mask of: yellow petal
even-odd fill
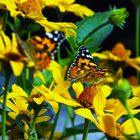
[[[128,100],[128,106],[132,114],[135,114],[139,112],[138,108],[137,110],[136,108],[135,110],[133,109],[137,107],[140,106],[139,98],[135,97],[134,97]],[[123,115],[129,114],[128,113],[120,101],[117,106],[113,112],[114,118],[115,116],[115,120],[117,120]]]
[[[58,94],[63,96],[63,94],[66,98],[65,94],[66,96],[65,92],[66,94],[71,85],[71,82],[69,81],[64,81],[60,83],[59,83],[54,87],[53,92],[58,93]],[[67,97],[67,99],[70,99],[70,93]]]
[[[81,84],[83,83],[78,82],[77,83],[73,83],[72,86],[73,89],[76,95],[76,98],[78,98],[80,94],[81,94],[84,89],[83,85]]]
[[[130,119],[126,121],[121,125],[124,127],[124,132],[123,130],[124,133],[129,135],[137,133],[136,132],[136,131],[134,127],[131,119]],[[133,119],[135,124],[139,133],[140,133],[140,121],[138,119],[134,118]]]
[[[21,96],[28,97],[27,93],[19,86],[18,87],[15,83],[14,85],[13,83],[12,88],[13,93],[18,94],[19,98]],[[14,96],[13,97],[14,99]]]
[[[102,87],[101,85],[101,88],[99,92],[103,94],[104,94],[105,97],[108,97],[110,94],[112,90],[112,88],[107,85],[103,85]]]
[[[122,115],[126,113],[126,110],[120,101],[119,101],[118,105],[113,112],[113,116],[115,117],[115,120],[118,120]]]
[[[135,115],[136,114],[140,112],[140,109],[130,109],[131,114]],[[126,115],[128,113],[124,114],[126,113],[123,114]]]
[[[106,97],[102,94],[104,93],[98,92],[95,97],[94,96],[93,103],[94,109],[97,115],[103,114],[106,101]]]
[[[15,120],[15,119],[17,115],[15,112],[8,112],[8,114],[10,117],[11,118]]]
[[[4,52],[2,53],[6,52],[4,53],[9,52],[10,52],[12,48],[11,41],[9,37],[2,31],[0,33],[0,43],[1,47],[0,48],[0,52]]]
[[[7,100],[6,105],[10,110],[14,111],[14,113],[18,114],[19,112],[19,110],[13,102],[9,100]]]
[[[64,98],[56,93],[57,94],[53,94],[53,99],[58,102],[61,103],[74,107],[80,107],[81,105],[74,100],[69,100]]]
[[[98,117],[99,123],[103,126],[104,130],[104,132],[108,134],[113,137],[114,135],[115,137],[116,127],[116,123],[114,118],[112,114],[105,114],[103,115]]]
[[[48,98],[48,103],[50,101],[54,101],[68,105],[74,107],[80,107],[81,105],[74,100],[70,100],[63,97],[56,93],[52,91],[51,91],[44,86],[39,86],[37,87],[36,87],[40,93],[42,93],[46,98],[47,100]]]
[[[28,137],[29,128],[28,124],[24,121],[23,120],[25,132],[24,133],[24,139],[26,140],[30,137]]]
[[[14,75],[17,76],[19,76],[22,72],[24,67],[24,63],[23,62],[11,61],[10,62]]]
[[[40,116],[44,114],[44,113],[48,111],[48,109],[41,109],[39,113],[38,112],[38,116]]]
[[[136,97],[132,97],[132,98],[128,100],[128,104],[129,108],[131,108],[132,109],[137,107],[140,106],[140,98]]]
[[[114,99],[110,98],[112,99],[108,99],[107,98],[106,103],[104,110],[108,112],[113,112],[118,105],[118,103],[120,103],[118,99]]]
[[[49,67],[50,70],[52,70],[53,76],[54,79],[56,83],[62,82],[63,81],[61,72],[61,68],[59,64],[57,62],[53,61],[52,61]]]
[[[46,102],[48,102],[52,107],[55,113],[57,113],[59,108],[59,106],[57,102],[53,101],[46,100]]]
[[[17,53],[19,53],[19,51],[17,47],[18,47],[16,36],[13,32],[12,34],[12,43],[11,41],[12,48],[12,52]]]
[[[132,90],[133,96],[138,97],[140,98],[140,85],[138,86],[136,86],[132,87]]]
[[[39,118],[38,116],[35,122],[35,123],[39,123],[44,122],[49,120],[51,118],[48,116],[40,116]]]
[[[103,113],[106,102],[106,97],[110,94],[112,89],[108,86],[106,85],[102,85],[104,86],[99,87],[99,89],[96,95],[93,100],[93,104],[95,111],[97,114],[98,115]]]
[[[43,97],[39,97],[41,98],[33,98],[34,102],[39,105],[41,105],[44,100]]]
[[[101,59],[108,59],[108,56],[104,54],[100,53],[93,53],[92,55],[93,57],[97,57]]]
[[[73,112],[76,112],[74,113],[84,118],[88,119],[94,123],[98,129],[103,130],[103,128],[102,128],[94,117],[92,113],[89,109],[85,108],[81,108],[77,109]]]
[[[85,16],[91,16],[95,13],[93,11],[85,6],[75,3],[75,4],[70,5],[67,9],[67,11],[72,12],[76,15],[81,17],[82,18]]]
[[[14,1],[15,0],[1,0],[0,3],[5,5],[8,11],[10,11],[10,15],[13,17],[17,17],[15,16],[21,12],[16,11],[16,7],[17,7]]]
[[[46,0],[48,1],[44,0],[42,1],[44,2],[46,6],[51,7],[58,7],[61,12],[65,12],[67,9],[67,7],[73,3],[74,3],[75,0]]]
[[[136,64],[140,64],[140,57],[136,57],[135,59],[134,57],[134,61]]]
[[[43,19],[35,22],[39,23],[42,27],[44,27],[46,32],[50,32],[54,30],[57,30],[65,32],[65,34],[67,37],[70,36],[76,36],[76,32],[75,31],[77,27],[74,23],[60,22],[51,22],[46,20],[48,19]]]

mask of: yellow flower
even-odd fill
[[[103,114],[102,116],[98,117],[98,120],[99,124],[102,128],[102,130],[100,130],[107,134],[107,137],[116,138],[120,139],[121,140],[126,138],[122,135],[124,134],[127,135],[131,135],[136,134],[136,131],[134,127],[131,119],[129,119],[122,123],[117,122],[112,114]],[[134,118],[133,119],[135,124],[137,124],[137,127],[139,133],[140,131],[140,121],[138,119]]]
[[[69,94],[68,90],[70,87],[71,86],[71,82],[67,80],[65,80],[66,70],[67,70],[67,66],[66,66],[63,68],[61,68],[61,67],[56,61],[52,61],[48,69],[52,71],[53,79],[53,80],[48,90],[53,91],[53,92],[66,97],[67,98],[71,98]],[[34,76],[39,77],[42,81],[43,82],[45,83],[45,80],[42,74],[40,73],[42,72],[38,72],[34,74]],[[45,94],[43,95],[46,96],[47,99],[47,94]],[[42,88],[45,90],[46,92],[46,88]],[[46,80],[47,82],[47,79]]]
[[[39,93],[39,91],[37,87],[34,87],[31,92],[30,96],[28,96],[28,95],[25,91],[24,92],[22,88],[14,84],[13,86],[12,84],[12,91],[10,94],[9,93],[7,98],[9,99],[12,98],[21,98],[21,100],[25,100],[24,101],[29,103],[33,109],[37,110],[37,106],[39,110],[41,105],[42,107],[43,103],[44,103],[48,102],[52,107],[53,108],[55,113],[58,111],[58,104],[55,102],[50,100],[49,101],[50,97],[44,96],[43,95]]]
[[[28,100],[25,99],[28,98],[28,95],[23,89],[16,85],[12,85],[12,92],[8,93],[7,97],[6,106],[11,110],[8,113],[8,114],[11,118],[15,120],[17,117],[18,116],[24,116],[22,117],[24,118],[20,120],[23,122],[25,131],[24,136],[27,140],[28,136],[28,130],[30,129],[29,125],[34,121],[34,116],[37,115],[35,122],[36,123],[38,123],[46,121],[50,119],[50,117],[45,115],[44,114],[49,110],[45,109],[41,109],[39,105],[42,105],[43,99],[33,95],[36,95],[36,89],[33,89],[32,92],[32,99],[36,104],[37,102],[38,106],[35,107],[37,108],[32,107],[32,101]],[[0,102],[3,102],[3,95],[0,99]],[[29,104],[32,108],[33,109],[29,109]],[[25,115],[26,117],[25,119],[24,117]],[[27,102],[28,101],[30,102]]]
[[[95,124],[98,129],[104,133],[105,133],[108,138],[110,137],[115,139],[116,138],[122,140],[126,138],[123,135],[123,134],[128,135],[136,134],[136,131],[134,127],[131,119],[129,119],[122,123],[117,122],[117,121],[114,115],[113,115],[109,113],[104,113],[100,115],[96,115],[96,119],[93,115],[87,108],[81,109],[83,108],[80,108],[76,110],[75,111],[76,114],[81,116],[82,117],[88,119]],[[134,118],[133,119],[135,124],[137,124],[137,127],[139,133],[140,131],[140,121],[138,119]]]
[[[8,93],[7,98],[6,106],[10,109],[11,109],[11,113],[10,111],[8,114],[11,118],[15,119],[18,114],[27,113],[28,116],[33,117],[34,111],[29,111],[28,109],[29,103],[30,105],[33,101],[37,104],[40,105],[42,104],[44,100],[43,101],[43,97],[39,96],[39,93],[37,97],[37,89],[35,88],[33,88],[31,94],[30,98],[28,98],[28,94],[20,87],[14,84],[13,86],[12,84],[12,92]],[[47,109],[41,109],[39,112],[37,122],[41,122],[40,118],[41,118],[43,117],[39,117],[47,111]],[[0,102],[3,102],[3,95],[0,99]],[[49,117],[47,116],[46,118],[48,119]],[[37,108],[36,109],[37,111]]]
[[[2,59],[10,64],[12,69],[15,76],[19,76],[21,74],[24,67],[24,62],[25,64],[26,59],[22,53],[18,50],[18,44],[16,38],[16,36],[13,32],[12,35],[12,40],[10,40],[10,38],[6,35],[5,34],[2,30],[0,33],[0,59]]]
[[[117,120],[121,117],[121,116],[129,114],[128,113],[127,111],[121,102],[117,99],[108,99],[106,102],[106,104],[104,110],[107,112],[111,112],[113,115],[116,121]],[[137,109],[138,106],[140,106],[140,99],[137,97],[132,97],[132,98],[127,100],[128,104],[128,106],[132,114],[136,114],[140,112],[140,109]]]
[[[106,98],[111,92],[111,88],[109,86],[105,85],[98,85],[90,87],[87,87],[84,89],[82,84],[78,82],[73,84],[73,90],[74,90],[76,95],[76,99],[74,99],[71,97],[65,95],[61,95],[56,92],[51,91],[45,87],[43,86],[38,87],[39,92],[44,95],[49,96],[53,99],[52,100],[59,102],[72,107],[76,107],[80,108],[75,110],[76,114],[81,115],[81,113],[84,113],[84,118],[92,119],[93,122],[97,124],[96,120],[97,119],[93,118],[92,111],[96,112],[96,114],[103,114],[103,110],[106,102]],[[84,111],[87,110],[86,112]]]
[[[111,51],[104,51],[101,53],[95,53],[91,56],[96,57],[98,57],[102,60],[112,60],[116,62],[123,62],[127,64],[127,65],[132,67],[139,71],[140,71],[140,65],[139,67],[140,63],[140,57],[135,58],[131,58],[130,55],[131,55],[131,51],[126,49],[125,48],[123,44],[121,43],[117,43]]]
[[[18,15],[20,15],[24,17],[27,16],[27,17],[32,19],[34,20],[38,20],[44,17],[43,16],[41,9],[40,1],[38,0],[1,0],[0,3],[1,4],[5,5],[7,10],[10,11],[10,15],[15,18]]]
[[[74,14],[83,18],[85,16],[90,16],[94,14],[94,12],[88,8],[86,6],[75,3],[74,4],[75,0],[68,0],[70,1],[66,0],[47,0],[49,1],[42,0],[46,6],[51,7],[58,7],[61,12],[66,12],[66,11],[74,13]]]
[[[76,27],[76,25],[72,23],[62,22],[52,22],[47,20],[42,13],[42,9],[40,0],[1,0],[0,3],[0,5],[5,5],[7,10],[10,11],[11,16],[15,18],[18,15],[32,19],[36,22],[40,24],[41,26],[45,28],[46,32],[49,32],[54,30],[58,30],[63,31],[67,34],[65,35],[72,36],[70,35],[74,36],[76,35],[75,31]]]

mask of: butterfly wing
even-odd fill
[[[79,46],[78,53],[74,62],[70,67],[68,71],[68,75],[69,79],[73,82],[76,81],[85,82],[96,83],[101,80],[101,77],[104,77],[106,70],[104,69],[98,69],[96,63],[95,63],[93,58],[89,51],[83,46],[81,46],[80,48]]]
[[[36,44],[36,46],[38,50],[47,51],[49,53],[54,54],[58,51],[57,50],[61,44],[62,44],[65,39],[65,37],[64,33],[56,30],[48,33],[43,34],[45,35],[37,36],[33,36],[31,40],[31,41],[35,46]]]
[[[52,59],[53,59],[53,55],[56,53],[58,48],[65,39],[64,33],[59,31],[54,31],[45,34],[41,36],[34,36],[29,40],[25,42],[23,41],[22,40],[21,47],[24,51],[25,55],[29,58],[29,60],[33,61],[35,63],[35,67],[37,70],[41,70],[46,69],[49,65]]]
[[[49,38],[47,39],[51,41],[49,43],[51,44],[47,44],[48,49],[48,53],[49,52],[53,54],[55,54],[60,46],[66,39],[64,33],[56,30],[49,33],[46,33],[45,36],[47,38]]]
[[[89,52],[85,47],[81,46],[80,48],[79,46],[78,53],[74,62],[70,67],[68,71],[68,76],[71,81],[79,81],[84,82],[86,80],[86,76],[90,74],[93,71],[91,70],[96,70],[97,66],[94,61],[93,58]]]

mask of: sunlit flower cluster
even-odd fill
[[[83,134],[82,140],[87,140],[88,131],[93,133],[98,132],[102,132],[107,139],[117,139],[121,140],[126,139],[140,139],[140,121],[139,117],[140,111],[140,96],[139,73],[125,77],[126,70],[130,68],[140,73],[140,57],[131,57],[132,50],[130,50],[120,42],[115,44],[111,50],[100,51],[100,44],[112,31],[115,25],[123,29],[125,21],[129,14],[126,8],[111,8],[108,11],[96,13],[84,5],[78,3],[74,0],[0,0],[0,9],[2,12],[0,19],[0,72],[6,76],[0,91],[1,115],[2,119],[1,124],[1,135],[3,140],[5,139],[6,135],[11,139],[17,139],[21,137],[28,140],[47,139],[51,140],[60,139],[68,139],[71,135],[76,140],[76,134]],[[59,119],[63,113],[63,107],[65,107],[66,119],[64,121],[63,132],[55,132],[56,127]],[[47,16],[49,10],[55,10],[57,18],[52,21]],[[75,117],[81,117],[86,121],[77,126],[75,123]],[[73,22],[71,15],[79,18],[78,21]],[[62,19],[70,13],[70,20]],[[70,120],[72,128],[66,128]]]

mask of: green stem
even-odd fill
[[[37,114],[35,112],[33,119],[32,123],[31,123],[30,127],[29,140],[38,140],[37,132],[36,131],[35,126],[35,122],[38,115],[37,116],[38,112]]]
[[[68,115],[71,121],[71,122],[73,129],[75,127],[74,122],[74,117],[71,112],[71,108],[69,107],[67,107],[67,109]],[[74,139],[75,140],[76,140],[76,136],[75,133],[73,137]]]
[[[136,6],[136,28],[135,35],[136,33],[135,38],[136,52],[136,57],[140,56],[140,5]],[[137,78],[140,83],[140,72],[137,72]]]
[[[6,106],[7,94],[8,86],[10,78],[10,76],[12,75],[8,74],[6,75],[5,88],[5,89],[3,97],[3,101],[2,110],[2,140],[5,140],[6,138]]]
[[[130,111],[130,110],[127,103],[126,102],[125,107],[126,109],[130,118],[132,121],[132,123],[136,131],[138,137],[140,138],[140,134],[134,121],[134,117]]]
[[[26,66],[25,72],[26,70],[25,75],[25,79],[28,80],[29,80],[30,74],[29,70]]]
[[[3,21],[2,30],[4,31],[7,23],[8,15],[8,11],[6,11],[5,13],[4,11],[4,16],[2,17],[4,17]]]
[[[59,109],[56,115],[54,123],[52,127],[50,136],[48,140],[53,140],[54,138],[53,139],[55,131],[58,120],[60,113],[62,105],[60,103]]]
[[[63,135],[64,133],[65,135],[65,130],[67,126],[69,119],[71,122],[71,124],[73,128],[75,127],[74,122],[74,118],[71,107],[67,106],[66,105],[67,110],[67,114],[66,119],[64,126],[64,128],[63,132],[64,132],[62,135],[60,139],[61,140],[63,140],[65,136]],[[74,140],[76,140],[76,135],[74,134],[73,136]]]
[[[26,84],[26,78],[23,72],[21,75],[21,77],[23,86],[22,86],[25,91],[27,91]]]
[[[90,120],[86,119],[85,118],[84,128],[82,140],[87,140],[88,131],[90,122]]]

